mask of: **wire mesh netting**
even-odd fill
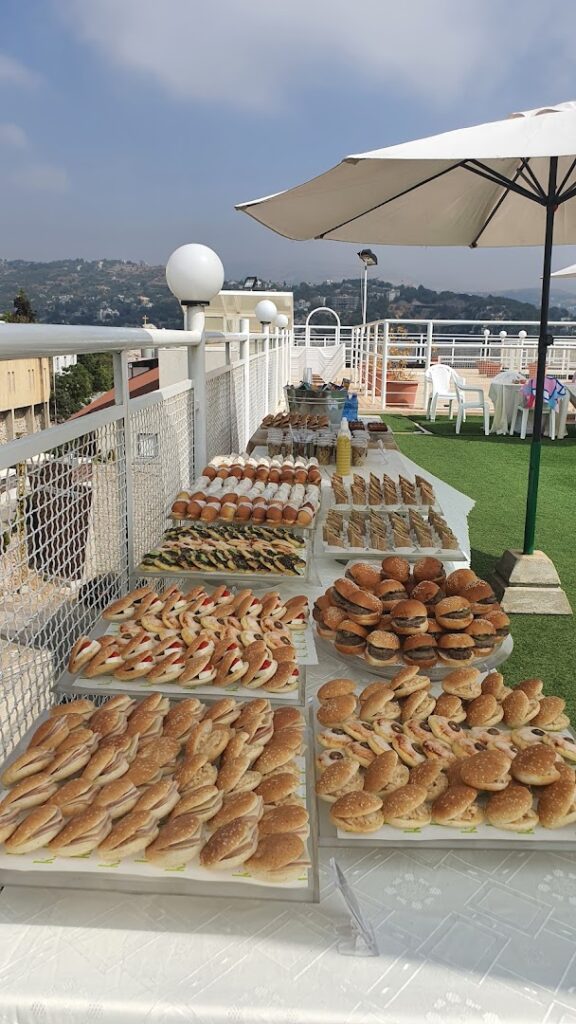
[[[265,399],[267,383],[266,376],[265,356],[263,352],[261,354],[251,357],[250,364],[250,400],[249,431],[250,437],[259,426],[265,413]]]
[[[245,450],[248,439],[245,435],[245,419],[246,403],[247,397],[245,393],[245,389],[244,366],[241,364],[234,366],[232,370],[231,391],[231,412],[230,416],[231,420],[232,440],[231,450],[237,450],[240,452]]]
[[[0,693],[0,754],[6,754],[53,699],[50,692],[78,636],[92,628],[102,609],[126,588],[128,580],[126,533],[126,459],[123,421],[118,421],[80,436],[58,448],[41,451],[29,460],[12,465],[2,475],[0,489],[1,544],[0,549],[0,662],[2,685]]]
[[[211,459],[214,455],[229,453],[235,450],[232,433],[231,402],[231,370],[229,365],[206,379],[206,432],[207,458]]]
[[[143,556],[156,544],[166,528],[167,516],[178,491],[189,485],[194,477],[194,426],[193,389],[172,396],[130,413],[130,425],[132,456],[132,499],[131,532],[134,565],[138,565]]]

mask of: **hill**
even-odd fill
[[[67,259],[52,262],[0,261],[0,311],[9,310],[19,288],[25,289],[41,321],[72,324],[105,324],[123,326],[139,326],[145,316],[158,327],[178,329],[183,324],[179,305],[166,287],[164,267],[132,261]],[[389,317],[413,319],[430,319],[513,320],[523,322],[539,318],[536,306],[519,298],[446,291],[437,292],[422,286],[405,286],[371,277],[369,287],[368,320]],[[339,314],[344,325],[358,323],[361,318],[359,280],[355,278],[314,284],[304,283],[289,285],[268,281],[263,286],[276,289],[288,288],[294,292],[296,320],[301,322],[312,308],[321,305],[332,306]],[[562,305],[551,308],[551,320],[570,319],[570,313]],[[225,287],[239,287],[239,282],[229,281]]]

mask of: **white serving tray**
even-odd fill
[[[322,534],[322,526],[319,526],[316,535],[314,552],[316,557],[326,557],[350,560],[357,558],[382,560],[390,556],[397,555],[407,558],[410,562],[431,554],[441,560],[447,560],[457,562],[468,562],[468,556],[460,548],[452,549],[445,549],[434,546],[425,548],[415,545],[408,547],[390,547],[384,550],[369,548],[352,547],[348,546],[344,547],[325,544]]]
[[[486,824],[467,829],[453,828],[432,824],[419,829],[397,829],[387,825],[372,833],[350,833],[336,828],[331,821],[329,814],[330,804],[317,798],[317,809],[320,846],[387,848],[396,848],[414,845],[418,848],[458,849],[471,848],[483,850],[498,849],[511,849],[570,851],[576,850],[576,823],[557,830],[550,830],[538,825],[533,830],[523,833],[508,832]],[[315,755],[323,749],[316,739],[316,734],[321,728],[316,719],[318,700],[313,701],[313,720]],[[439,685],[432,685],[432,695],[439,695],[442,691]],[[566,730],[563,735],[575,736],[573,730]],[[316,778],[319,773],[315,765]]]
[[[383,666],[376,666],[372,665],[359,655],[341,655],[330,640],[317,636],[316,641],[320,652],[324,651],[332,656],[341,660],[343,667],[348,667],[354,676],[361,672],[381,677],[383,680],[391,678],[407,665],[402,661],[397,662]],[[513,648],[513,639],[510,634],[491,656],[466,665],[461,667],[473,667],[478,669],[482,672],[488,672],[503,664],[511,655]],[[442,680],[446,675],[455,670],[456,666],[437,664],[430,668],[422,669],[422,674],[434,681]]]
[[[238,897],[307,902],[317,902],[319,898],[316,805],[314,795],[310,721],[308,717],[306,754],[296,760],[301,765],[301,780],[298,792],[305,800],[310,819],[310,835],[307,844],[311,867],[295,880],[282,883],[267,883],[253,877],[243,868],[228,872],[208,871],[195,862],[178,869],[165,869],[148,863],[141,857],[131,857],[110,865],[101,862],[96,853],[74,858],[57,858],[45,849],[22,855],[8,854],[0,843],[0,885],[15,885],[99,890],[149,894],[204,895],[212,897]],[[48,716],[47,711],[37,719],[10,757],[10,761],[25,749],[31,735]],[[6,792],[0,790],[0,800]]]

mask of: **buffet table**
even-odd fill
[[[419,849],[322,848],[320,852],[322,898],[319,904],[93,892],[6,887],[0,894],[0,1021],[21,1024],[86,1024],[90,1019],[105,1024],[200,1022],[204,1024],[323,1024],[376,1024],[423,1021],[433,1024],[474,1021],[492,1024],[532,1021],[567,1024],[576,1020],[576,922],[576,856],[568,853]],[[333,855],[343,870],[376,937],[379,955],[345,955],[352,948],[350,918],[329,864]],[[320,665],[308,668],[307,681],[310,698],[323,681],[346,674],[340,657],[322,653]],[[321,587],[293,579],[282,590],[316,597],[343,569],[334,562],[320,563]],[[435,480],[438,495],[459,515],[459,539],[469,545],[465,523],[470,500]],[[414,472],[414,465],[393,452],[385,471]]]

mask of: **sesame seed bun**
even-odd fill
[[[394,579],[403,584],[409,583],[411,576],[411,570],[410,563],[404,558],[397,556],[389,556],[383,560],[381,564],[382,574],[382,578],[387,579]]]
[[[530,789],[512,782],[504,789],[493,794],[487,802],[485,810],[487,821],[493,826],[504,830],[521,832],[531,830],[538,822],[538,817],[532,808],[533,799]]]
[[[483,814],[481,808],[475,803],[478,795],[477,790],[469,786],[456,784],[448,787],[445,792],[436,799],[432,806],[432,821],[436,824],[460,828],[475,826],[483,822]]]
[[[251,857],[245,862],[244,866],[253,877],[277,884],[299,877],[307,871],[308,865],[305,846],[301,838],[294,834],[262,836],[259,841],[255,851]]]
[[[551,784],[559,779],[561,775],[557,761],[557,753],[553,748],[541,743],[536,743],[519,752],[512,763],[511,772],[514,779],[526,785],[542,786]]]
[[[462,767],[459,773],[464,784],[480,790],[494,791],[504,789],[511,780],[510,771],[511,759],[499,750],[486,750],[470,757]]]
[[[397,828],[415,828],[422,827],[430,823],[431,819],[430,811],[426,803],[427,795],[427,790],[423,786],[408,784],[384,796],[382,804],[382,811],[385,823]]]
[[[407,635],[426,632],[427,623],[427,613],[426,606],[421,602],[408,599],[401,601],[394,605],[391,613],[392,619],[392,627],[394,631],[402,635]]]

